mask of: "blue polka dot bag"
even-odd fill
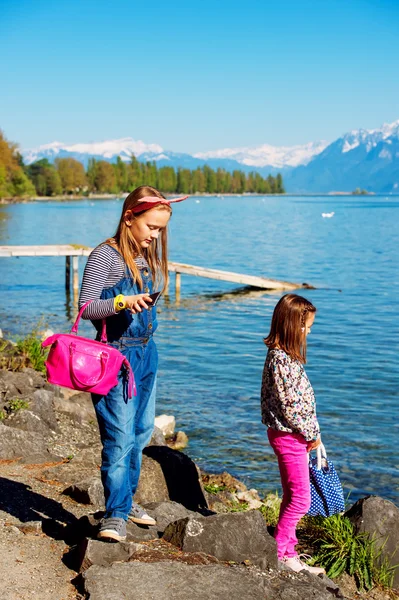
[[[316,516],[320,515],[326,517],[345,511],[344,496],[342,486],[334,466],[332,462],[328,459],[323,443],[316,450],[316,458],[309,455],[310,486],[311,496],[311,505],[307,514],[311,516]]]

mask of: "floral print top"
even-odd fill
[[[262,423],[276,430],[302,434],[307,441],[316,440],[320,434],[320,430],[316,414],[316,403],[313,389],[301,362],[292,358],[280,349],[269,349],[266,359],[262,378],[261,401]]]

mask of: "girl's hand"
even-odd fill
[[[311,441],[307,443],[307,452],[309,452],[316,449],[316,448],[320,446],[321,442],[321,438],[319,437],[317,440]]]
[[[125,296],[124,298],[126,302],[126,308],[135,314],[141,312],[143,308],[145,309],[149,308],[148,303],[152,303],[152,300],[148,293],[133,295],[129,296]]]

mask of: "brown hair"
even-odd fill
[[[115,247],[121,254],[129,270],[134,281],[138,282],[141,290],[143,287],[140,271],[135,262],[134,259],[141,254],[145,257],[150,267],[155,286],[157,287],[162,285],[162,291],[164,291],[168,281],[167,242],[167,229],[162,230],[158,238],[146,249],[142,249],[135,239],[126,221],[132,221],[143,214],[146,210],[136,213],[130,212],[138,205],[138,201],[146,196],[155,196],[161,199],[166,199],[159,191],[152,187],[143,185],[137,188],[128,195],[124,202],[120,219],[116,233],[112,238],[107,239],[105,243]],[[156,205],[150,210],[167,210],[171,215],[172,211],[170,205],[163,204],[161,205]]]
[[[306,335],[302,330],[305,326],[307,317],[309,313],[316,313],[316,308],[312,303],[303,297],[295,294],[286,294],[278,302],[274,310],[272,318],[270,333],[264,340],[269,349],[279,348],[286,352],[290,357],[303,363],[306,363]]]

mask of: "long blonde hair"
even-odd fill
[[[168,280],[167,241],[167,228],[161,231],[159,237],[153,242],[149,248],[142,249],[135,239],[126,221],[132,221],[144,213],[145,211],[135,213],[131,212],[127,218],[126,213],[133,210],[139,203],[138,201],[146,196],[155,196],[161,199],[166,199],[159,191],[152,187],[143,185],[137,188],[128,195],[125,199],[119,223],[115,234],[112,238],[108,238],[105,243],[115,247],[121,254],[127,266],[134,281],[138,283],[141,290],[143,289],[142,277],[134,259],[142,254],[148,262],[151,270],[155,288],[159,290],[162,285],[162,292],[166,287]],[[171,214],[173,209],[168,205],[163,204],[154,206],[151,210],[166,210]]]

